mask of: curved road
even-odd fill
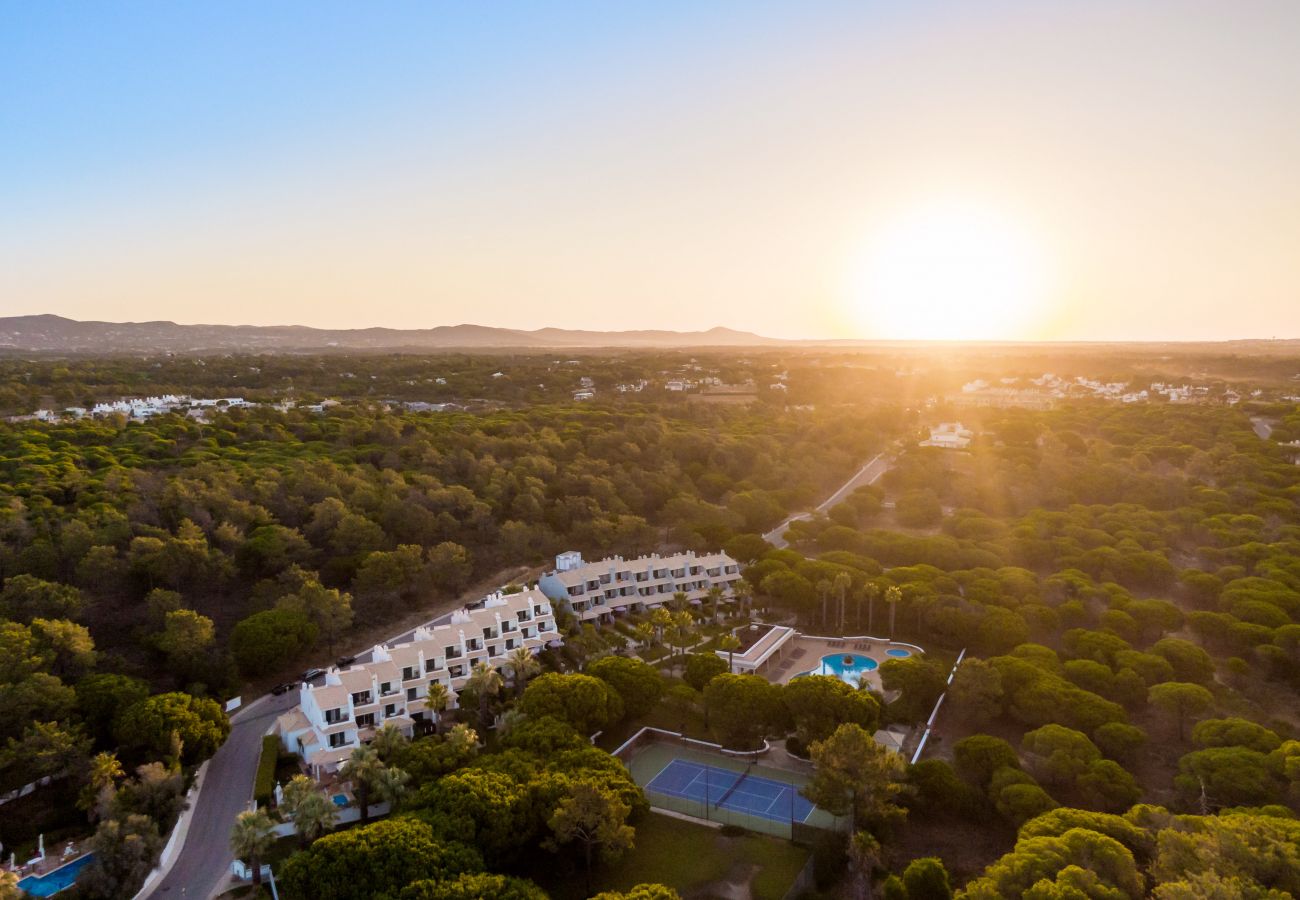
[[[761,536],[768,542],[778,549],[789,547],[785,537],[786,530],[792,522],[810,518],[814,513],[825,512],[840,502],[854,490],[859,487],[871,484],[878,480],[890,466],[890,461],[883,452],[869,461],[843,485],[811,512],[799,513],[788,518],[772,530]]]
[[[140,900],[207,900],[225,886],[234,857],[228,844],[237,814],[249,808],[261,746],[261,739],[276,718],[297,704],[298,693],[291,691],[279,696],[265,695],[237,711],[231,718],[232,728],[228,739],[210,760],[197,794],[188,830],[182,837],[179,853],[165,877],[149,892],[140,895]],[[372,647],[357,656],[357,663],[370,662]],[[390,639],[389,643],[411,640],[412,630]],[[452,615],[448,613],[429,621],[427,625],[443,624]]]

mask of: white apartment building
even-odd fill
[[[338,769],[358,745],[369,742],[384,724],[394,724],[410,737],[419,721],[433,721],[436,715],[425,706],[430,683],[437,681],[450,691],[449,708],[454,708],[476,662],[482,661],[499,669],[512,651],[522,646],[535,653],[548,643],[560,640],[550,600],[537,587],[513,594],[494,593],[475,606],[458,609],[446,624],[416,628],[409,642],[393,645],[379,644],[373,648],[370,661],[341,670],[331,667],[320,684],[302,683],[298,707],[279,717],[276,727],[286,751],[300,754],[315,778]]]
[[[566,603],[580,621],[610,621],[617,612],[639,612],[661,606],[672,599],[676,592],[685,593],[691,603],[702,603],[712,586],[722,587],[727,598],[733,595],[732,587],[741,577],[739,563],[722,552],[698,555],[692,551],[666,556],[655,554],[628,560],[618,556],[591,563],[585,562],[578,551],[569,551],[556,556],[556,569],[539,578],[538,587],[552,600]]]

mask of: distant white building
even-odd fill
[[[535,653],[548,643],[560,640],[550,600],[536,587],[514,594],[493,593],[473,608],[467,607],[454,612],[448,624],[417,628],[410,642],[391,646],[383,644],[373,647],[371,661],[342,670],[331,668],[320,685],[305,682],[300,686],[299,705],[277,719],[276,730],[285,749],[300,755],[315,778],[336,770],[357,747],[372,740],[377,730],[390,723],[410,737],[419,721],[434,721],[434,712],[427,709],[428,686],[436,680],[450,691],[450,708],[454,708],[476,662],[484,662],[499,669],[513,650],[523,647]]]
[[[946,449],[966,449],[970,444],[973,437],[973,432],[963,427],[960,422],[946,422],[930,428],[930,438],[920,442],[920,446],[927,447],[936,447]]]
[[[576,401],[587,401],[593,399],[595,396],[595,391],[588,389],[573,391],[573,399]]]
[[[581,621],[611,621],[615,613],[643,611],[661,606],[672,600],[675,593],[685,593],[690,603],[701,604],[712,586],[722,587],[725,597],[732,598],[734,585],[741,579],[739,563],[722,552],[698,555],[692,551],[666,556],[656,554],[630,559],[615,556],[596,562],[585,562],[577,551],[569,551],[556,556],[556,568],[539,578],[538,587],[552,600],[565,603]]]

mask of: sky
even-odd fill
[[[1300,337],[1300,7],[1296,0],[929,0],[492,3],[140,2],[0,3],[0,315],[52,313],[85,320],[419,328],[467,322],[516,328],[701,329],[722,325],[779,337],[1119,340]]]

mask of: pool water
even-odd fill
[[[42,876],[29,876],[20,880],[17,887],[35,897],[49,897],[71,886],[76,880],[82,868],[93,860],[94,854],[88,853]]]
[[[854,653],[837,653],[828,655],[822,657],[819,667],[803,674],[810,675],[829,675],[837,677],[855,687],[858,686],[860,676],[877,668],[879,664],[876,660],[870,657]]]
[[[910,650],[902,648],[891,648],[885,651],[887,655],[894,658],[906,658],[912,655]]]
[[[343,807],[347,806],[349,801],[347,795],[342,793],[333,795],[332,799],[334,804],[339,807]]]

